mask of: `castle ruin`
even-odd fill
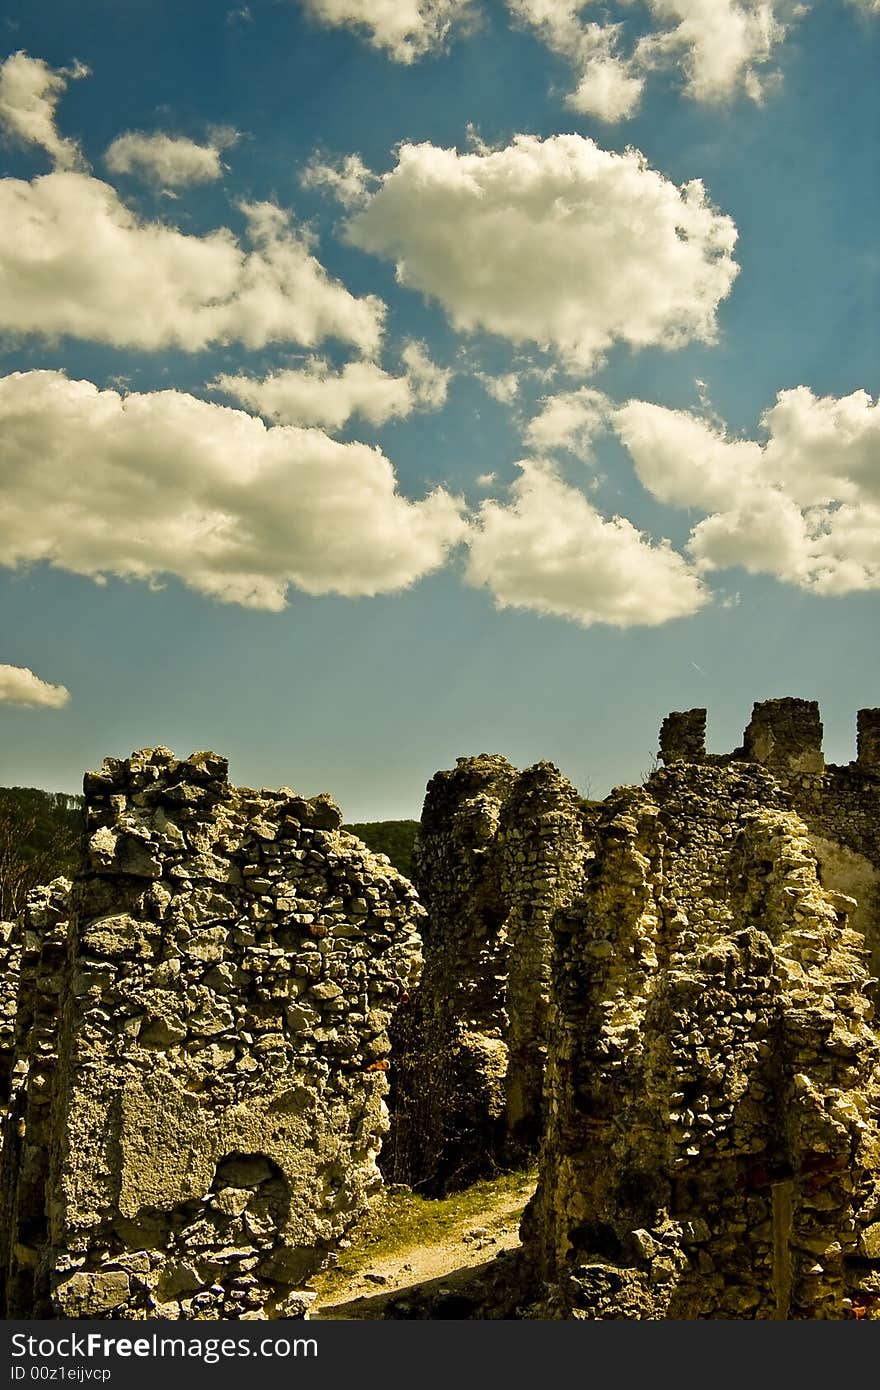
[[[502,756],[484,755],[459,759],[455,770],[437,773],[428,785],[416,853],[415,882],[427,914],[424,939],[425,965],[421,986],[394,1022],[393,1129],[383,1166],[390,1175],[434,1196],[459,1187],[533,1154],[543,1128],[543,1081],[549,1001],[550,923],[557,908],[569,899],[588,848],[585,806],[573,788],[551,763],[540,763],[520,773]]]
[[[537,1155],[539,1185],[522,1224],[523,1247],[494,1288],[491,1316],[588,1319],[880,1319],[880,1035],[875,1014],[880,955],[880,710],[859,712],[857,759],[843,768],[825,765],[818,706],[789,698],[757,703],[740,747],[725,755],[706,752],[706,710],[679,711],[663,721],[659,768],[639,787],[618,787],[602,802],[586,802],[549,762],[519,772],[502,756],[466,757],[428,783],[412,885],[345,831],[332,800],[230,787],[223,758],[149,750],[86,776],[87,848],[80,873],[33,892],[19,922],[0,925],[0,1107],[6,1110],[0,1166],[0,1297],[6,1317],[303,1317],[303,1286],[364,1209],[382,1171],[433,1196]]]
[[[200,753],[180,762],[160,747],[106,764],[85,778],[87,851],[81,874],[31,895],[22,930],[0,1198],[4,1215],[0,1267],[6,1317],[246,1318],[302,1315],[301,1285],[326,1259],[379,1182],[376,1160],[385,1128],[390,1017],[419,974],[421,909],[409,883],[340,827],[341,813],[326,795],[307,801],[290,791],[254,792],[229,786],[225,759]]]

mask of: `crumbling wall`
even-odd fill
[[[57,948],[57,903],[50,903],[32,989],[21,993],[19,1034],[26,1071],[16,1103],[27,1123],[23,1156],[3,1166],[11,1233],[5,1268],[7,1316],[236,1318],[297,1315],[303,1307],[295,1292],[360,1212],[379,1179],[376,1160],[385,1129],[389,1023],[400,999],[418,977],[420,910],[412,885],[340,827],[340,813],[327,796],[307,801],[288,790],[256,792],[229,786],[225,759],[198,753],[181,762],[161,747],[106,764],[86,777],[87,861],[73,885],[61,967],[47,957]],[[48,998],[50,975],[61,995],[58,1027],[39,1044],[36,1010],[28,1030],[28,994]],[[45,1227],[22,1240],[22,1215],[41,1208]],[[44,1201],[25,1191],[25,1174],[38,1168]],[[48,1081],[38,1058],[58,1051]],[[30,1128],[40,1105],[42,1130]]]
[[[755,703],[741,747],[726,755],[706,754],[705,745],[706,710],[700,709],[668,715],[660,731],[660,756],[667,766],[678,760],[693,763],[705,761],[721,767],[737,761],[751,761],[769,769],[788,796],[787,803],[805,820],[818,858],[823,885],[856,899],[850,923],[865,935],[871,955],[873,973],[880,975],[880,709],[862,709],[857,714],[857,759],[845,766],[826,765],[822,749],[823,729],[817,702],[787,697]]]
[[[595,1318],[836,1318],[862,1315],[880,1301],[880,1089],[873,1003],[862,938],[846,925],[851,901],[821,888],[805,824],[785,808],[786,792],[761,768],[747,763],[718,767],[677,761],[651,778],[645,790],[627,789],[608,798],[578,900],[556,916],[547,1113],[539,1189],[524,1221],[525,1261],[539,1299],[531,1315]]]
[[[51,1105],[56,1081],[61,997],[65,976],[69,927],[71,882],[64,876],[31,891],[15,930],[19,946],[9,1105],[0,1175],[0,1308],[20,1309],[22,1316],[52,1316],[48,1295],[48,1222],[46,1187],[50,1151],[54,1140]]]
[[[541,763],[521,774],[502,756],[486,755],[459,759],[455,769],[438,773],[428,785],[417,844],[415,880],[428,915],[424,933],[425,967],[421,987],[396,1022],[392,1136],[387,1152],[386,1173],[434,1195],[462,1186],[532,1151],[541,1128],[551,916],[571,890],[585,850],[583,806],[575,791],[550,763]]]
[[[3,1121],[10,1101],[12,1069],[14,1062],[14,1038],[20,959],[20,934],[14,921],[0,921],[0,1148],[3,1141]]]
[[[497,841],[501,811],[516,782],[517,772],[503,756],[460,757],[454,770],[438,772],[428,783],[416,846],[414,880],[427,915],[423,929],[424,968],[420,987],[399,1011],[393,1027],[392,1129],[382,1163],[386,1175],[435,1196],[490,1171],[505,1142],[506,1012],[505,1002],[508,950]]]
[[[570,783],[547,761],[525,770],[519,777],[500,815],[498,838],[502,895],[507,908],[505,926],[508,945],[507,974],[505,997],[507,1061],[505,1079],[505,1118],[509,1157],[536,1152],[543,1128],[543,1096],[550,995],[551,922],[560,905],[571,900],[578,884],[583,863],[592,850],[585,829],[587,821],[581,800]]]
[[[826,765],[822,752],[822,727],[816,702],[782,699],[757,703],[744,736],[742,755],[770,766],[790,796],[792,805],[807,823],[818,858],[823,884],[857,899],[851,923],[864,934],[872,955],[873,972],[880,975],[880,760],[878,756],[879,710],[864,709],[857,713],[857,759],[845,766]]]

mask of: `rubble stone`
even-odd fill
[[[158,747],[113,760],[85,778],[87,840],[80,875],[32,894],[25,914],[10,1104],[0,1179],[5,1220],[0,1257],[6,1317],[224,1318],[303,1315],[299,1285],[325,1261],[380,1180],[376,1161],[386,1127],[388,1027],[399,1001],[419,978],[422,911],[411,884],[341,827],[341,815],[328,796],[307,800],[286,789],[258,792],[229,786],[225,760],[210,752],[180,760]]]
[[[600,1319],[833,1319],[880,1314],[880,1268],[871,1255],[880,1205],[880,1041],[874,1025],[874,989],[863,936],[849,925],[854,899],[823,887],[815,848],[783,782],[753,762],[719,759],[720,766],[676,760],[640,788],[623,788],[608,797],[595,832],[595,857],[584,864],[579,893],[555,918],[545,1128],[538,1190],[524,1220],[522,1263],[531,1299],[525,1316]]]
[[[543,1125],[543,1085],[549,981],[550,919],[572,890],[588,847],[583,830],[587,813],[576,791],[551,763],[540,763],[520,774],[503,756],[485,755],[459,759],[455,769],[437,774],[428,785],[416,850],[415,880],[428,916],[425,931],[425,967],[421,986],[394,1024],[393,1128],[383,1161],[387,1174],[434,1196],[452,1190],[534,1151]]]

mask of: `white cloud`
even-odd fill
[[[709,102],[727,99],[740,90],[757,100],[762,95],[763,81],[761,71],[786,33],[785,19],[797,15],[803,7],[794,0],[647,0],[658,22],[669,21],[672,27],[662,30],[657,40],[657,50],[679,54],[686,78],[686,90],[695,99]]]
[[[377,427],[394,418],[404,418],[417,409],[439,409],[445,402],[450,372],[435,366],[421,345],[411,342],[402,351],[404,374],[395,377],[371,361],[349,362],[337,373],[322,358],[312,358],[303,369],[280,370],[262,379],[224,374],[211,383],[212,388],[223,392],[277,423],[315,426],[338,431],[356,413]]]
[[[205,237],[188,235],[161,222],[141,220],[125,206],[112,186],[80,172],[58,172],[30,181],[0,179],[0,328],[13,332],[71,336],[148,350],[174,346],[193,352],[211,343],[239,341],[254,349],[271,342],[294,342],[310,347],[333,335],[367,353],[375,351],[382,335],[384,307],[376,297],[357,298],[329,276],[314,255],[309,234],[291,224],[283,211],[267,203],[243,205],[252,249],[244,250],[231,231],[223,228]]]
[[[817,397],[805,385],[779,393],[775,405],[765,413],[762,423],[771,436],[764,452],[769,474],[801,505],[822,504],[834,501],[880,503],[880,407],[863,389],[843,398]]]
[[[770,574],[780,580],[806,587],[813,585],[817,576],[811,561],[811,544],[805,517],[789,497],[772,488],[767,488],[746,496],[731,510],[711,515],[694,527],[688,547],[697,564],[706,571],[739,566],[752,574]]]
[[[314,19],[328,26],[353,28],[365,31],[368,42],[397,62],[408,64],[430,52],[442,49],[455,26],[467,24],[473,13],[471,0],[302,0],[303,7]]]
[[[619,51],[621,25],[584,21],[580,16],[585,7],[583,0],[507,0],[509,10],[515,19],[532,26],[546,46],[571,62],[577,77],[577,87],[566,98],[567,104],[575,110],[608,122],[617,121],[633,115],[640,101],[645,80],[633,59],[624,57]]]
[[[699,180],[679,188],[649,167],[640,152],[610,153],[577,134],[541,139],[521,134],[505,150],[462,153],[428,144],[402,146],[396,168],[384,176],[381,187],[347,223],[347,236],[360,248],[395,261],[398,281],[439,300],[458,330],[486,329],[517,343],[533,342],[557,352],[571,368],[590,369],[614,342],[675,347],[694,339],[710,341],[716,336],[716,309],[730,290],[738,269],[732,254],[736,238],[735,224],[712,207]]]
[[[301,185],[306,188],[326,188],[346,208],[352,208],[363,204],[368,200],[371,189],[378,181],[377,176],[371,172],[358,154],[351,154],[334,161],[323,161],[315,157],[307,165],[300,178]]]
[[[134,174],[153,182],[172,187],[210,182],[221,177],[223,168],[221,154],[223,148],[235,141],[235,131],[224,131],[208,144],[199,144],[189,139],[160,133],[149,135],[138,132],[128,132],[117,137],[105,152],[105,163],[112,172]]]
[[[693,528],[688,549],[703,570],[740,566],[753,573],[765,573],[820,594],[834,594],[880,588],[880,407],[862,390],[842,398],[816,396],[808,387],[782,391],[761,420],[767,443],[730,438],[722,428],[689,413],[632,401],[612,414],[615,429],[631,454],[640,480],[662,502],[707,513]]]
[[[556,394],[545,398],[540,412],[529,421],[524,432],[525,441],[533,449],[542,454],[553,450],[564,449],[585,459],[591,457],[593,437],[606,428],[610,407],[609,399],[602,393],[586,386],[575,391]]]
[[[709,597],[692,567],[666,542],[654,544],[624,518],[604,519],[582,492],[566,484],[546,462],[520,462],[521,476],[512,488],[513,500],[509,507],[490,499],[480,506],[479,527],[471,537],[467,579],[472,585],[489,587],[499,607],[515,607],[570,618],[585,626],[601,623],[623,628],[638,625],[656,625],[697,611]]]
[[[478,371],[475,375],[488,394],[500,404],[511,405],[518,395],[520,387],[519,376],[514,372],[505,373],[496,375]]]
[[[578,84],[565,100],[573,109],[606,121],[617,121],[635,114],[647,79],[654,69],[674,62],[681,70],[687,94],[698,101],[713,102],[728,99],[741,91],[755,100],[762,98],[767,65],[785,37],[789,23],[810,7],[795,0],[646,0],[648,25],[628,53],[622,50],[623,25],[583,17],[591,0],[506,0],[513,18],[531,26],[548,48],[570,61]],[[866,0],[876,9],[880,0]]]
[[[29,707],[60,708],[69,702],[70,694],[66,687],[48,683],[37,676],[30,669],[6,664],[0,664],[0,703],[7,703]]]
[[[632,456],[640,481],[659,501],[682,508],[699,507],[709,511],[733,505],[739,489],[751,491],[761,466],[761,449],[757,443],[731,439],[699,417],[641,401],[633,401],[615,411],[613,418],[616,431]]]
[[[0,129],[8,136],[27,144],[33,144],[45,150],[58,168],[74,168],[83,162],[76,142],[60,136],[56,128],[55,115],[58,102],[69,81],[88,75],[88,69],[78,63],[69,68],[53,69],[44,60],[30,57],[25,51],[19,51],[9,56],[0,67]]]
[[[174,575],[192,589],[222,601],[272,611],[283,609],[290,587],[312,594],[370,595],[402,589],[444,564],[450,547],[465,535],[461,501],[439,489],[415,503],[398,494],[393,466],[377,448],[334,441],[318,430],[265,426],[260,419],[174,391],[123,396],[51,371],[17,373],[0,379],[0,506],[4,519],[0,544],[0,564],[12,567],[44,562],[71,572],[98,578],[109,575],[154,582]]]

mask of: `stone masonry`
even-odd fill
[[[0,931],[0,1312],[8,1317],[250,1318],[303,1316],[302,1283],[327,1260],[378,1184],[389,1076],[392,1127],[381,1156],[385,1175],[436,1196],[540,1152],[538,1190],[524,1217],[522,1254],[493,1277],[486,1316],[594,1319],[880,1319],[880,1039],[875,1014],[880,955],[880,710],[859,711],[855,762],[826,766],[818,705],[791,698],[757,703],[739,749],[707,753],[705,709],[670,714],[660,733],[661,768],[641,787],[618,788],[602,803],[586,803],[549,762],[519,772],[502,756],[467,757],[428,784],[412,885],[343,830],[330,798],[232,788],[217,754],[178,759],[160,747],[86,776],[87,846],[80,874],[34,891],[22,919]]]
[[[2,1297],[6,1317],[253,1318],[302,1315],[301,1283],[326,1260],[379,1181],[376,1160],[385,1130],[390,1020],[419,975],[421,911],[410,883],[341,828],[340,812],[326,795],[307,801],[287,789],[257,792],[229,786],[225,759],[203,752],[180,762],[165,748],[113,760],[85,778],[88,845],[84,865],[72,886],[60,882],[31,896],[24,926],[10,1105],[0,1179],[3,1206]]]
[[[4,1148],[0,1165],[0,1291],[9,1275],[9,1285],[2,1293],[2,1304],[12,1309],[34,1310],[34,1275],[37,1249],[45,1234],[46,1163],[53,1140],[52,1107],[58,1057],[59,1017],[66,962],[70,909],[71,882],[64,877],[31,892],[17,928],[19,948],[15,974],[16,998],[10,1094],[11,1118],[7,1121]]]
[[[14,1039],[21,943],[18,924],[10,921],[0,921],[0,1127],[7,1110],[11,1088],[11,1075],[14,1062]],[[0,1144],[2,1144],[2,1129],[0,1129]]]
[[[876,931],[876,903],[841,893],[827,867],[837,868],[822,841],[873,856],[880,815],[880,778],[871,763],[877,722],[872,711],[859,716],[859,765],[846,769],[824,769],[818,708],[806,701],[773,701],[756,707],[742,750],[720,757],[704,753],[705,710],[672,715],[660,735],[664,767],[641,788],[622,788],[606,799],[594,828],[594,856],[584,861],[577,893],[554,917],[545,1130],[538,1191],[523,1224],[527,1316],[599,1319],[730,1318],[811,1319],[880,1317],[880,1045],[874,1017],[876,983],[864,937]]]
[[[503,756],[485,755],[459,759],[455,770],[438,773],[428,785],[416,853],[416,885],[428,914],[425,930],[425,967],[422,986],[396,1020],[392,1106],[393,1130],[383,1163],[388,1174],[434,1196],[464,1185],[534,1151],[543,1125],[543,1085],[549,981],[550,920],[559,904],[568,898],[586,850],[583,829],[585,810],[575,791],[550,763],[541,763],[520,774]]]
[[[722,767],[744,759],[768,768],[787,794],[787,803],[804,819],[819,863],[823,885],[856,898],[851,924],[864,933],[871,953],[873,974],[880,976],[880,709],[863,709],[857,713],[857,760],[844,766],[826,765],[822,750],[823,729],[817,702],[788,698],[756,703],[741,747],[726,755],[707,754],[705,747],[706,711],[701,709],[668,715],[660,734],[661,757],[668,766],[672,761],[703,762]]]

